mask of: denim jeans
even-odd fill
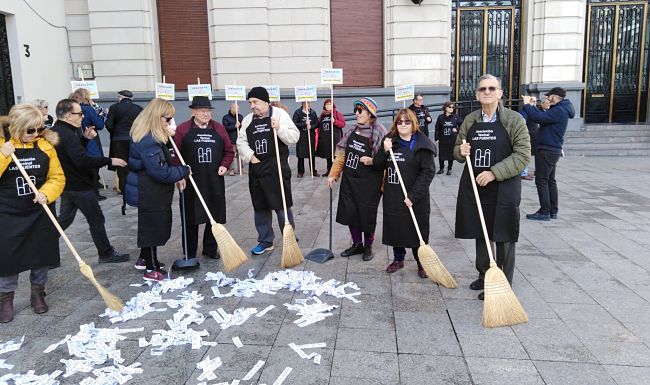
[[[557,184],[555,179],[556,165],[562,154],[544,150],[538,148],[535,158],[535,182],[539,196],[540,208],[539,212],[546,215],[551,214],[557,214],[558,210],[558,195]]]

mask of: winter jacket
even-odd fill
[[[105,125],[111,136],[111,141],[130,141],[130,131],[133,123],[143,108],[137,104],[133,103],[131,99],[126,98],[121,100],[121,101],[110,106]]]
[[[424,113],[424,124],[420,126],[420,131],[422,131],[427,136],[429,136],[429,131],[428,127],[430,123],[430,122],[427,120],[432,119],[430,115],[428,107],[427,107],[423,105],[419,107],[418,107],[413,104],[411,104],[408,108],[415,114],[418,119],[420,119],[420,115]]]
[[[59,137],[59,142],[55,147],[66,178],[66,191],[83,191],[95,189],[94,177],[91,170],[107,166],[111,164],[111,159],[106,157],[93,157],[88,155],[85,145],[88,139],[80,139],[78,135],[79,128],[59,119],[50,130],[56,132]]]
[[[513,151],[509,156],[492,166],[491,170],[499,182],[509,179],[519,175],[529,163],[531,155],[530,140],[527,127],[522,116],[517,112],[504,107],[499,107],[498,110],[500,122],[504,127],[510,139]],[[468,131],[473,124],[482,121],[481,108],[466,116],[461,126],[454,148],[454,158],[460,162],[465,162],[465,157],[460,155],[460,147],[463,139],[466,139]]]
[[[91,105],[85,104],[80,104],[83,114],[84,114],[81,127],[82,127],[81,133],[83,133],[83,129],[88,128],[86,127],[94,126],[95,131],[98,131],[104,129],[104,119],[98,115],[96,111]],[[86,148],[90,156],[99,157],[103,157],[103,152],[102,145],[98,134],[94,139],[87,141]]]
[[[234,115],[229,112],[222,117],[222,123],[225,129],[228,134],[231,144],[236,144],[237,136],[237,126],[236,128],[237,119]],[[242,114],[238,114],[238,120],[241,125],[243,118]],[[240,129],[242,128],[240,125]]]
[[[536,149],[549,151],[557,154],[561,153],[564,140],[564,135],[566,131],[569,119],[575,117],[575,110],[570,100],[564,99],[546,111],[541,111],[530,105],[525,105],[524,110],[530,120],[539,124],[539,128],[536,140]]]

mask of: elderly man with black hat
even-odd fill
[[[199,190],[216,222],[224,224],[226,220],[226,206],[224,177],[234,157],[234,150],[225,127],[220,123],[212,119],[212,112],[213,108],[209,99],[204,96],[195,96],[189,106],[192,115],[189,120],[177,126],[174,140],[184,160],[191,168],[193,177]],[[203,232],[202,255],[214,259],[219,258],[217,243],[212,233],[208,217],[193,187],[187,185],[184,179],[176,184],[180,191],[185,191],[181,198],[185,208],[185,218],[181,217],[185,221],[187,234],[187,251],[188,258],[195,258],[197,253],[199,225],[206,224]],[[176,156],[172,162],[181,164]]]
[[[268,92],[265,88],[257,86],[251,89],[248,94],[248,102],[252,112],[243,119],[237,142],[237,148],[243,162],[249,162],[249,188],[253,204],[255,225],[258,233],[258,245],[251,250],[252,254],[260,255],[273,249],[274,233],[272,227],[272,209],[276,212],[280,230],[284,227],[285,220],[280,185],[280,175],[277,165],[276,154],[279,154],[282,172],[281,177],[286,197],[287,214],[291,225],[295,228],[291,208],[292,204],[291,185],[291,173],[288,161],[289,151],[288,145],[298,143],[300,132],[287,112],[280,108],[271,106]],[[276,149],[274,137],[276,133],[278,138],[278,148]]]
[[[535,169],[535,183],[537,188],[540,206],[537,212],[525,215],[527,219],[547,221],[557,218],[558,208],[558,192],[555,177],[557,163],[562,155],[563,142],[569,119],[575,117],[575,110],[570,100],[566,99],[566,91],[560,87],[555,87],[545,94],[551,107],[546,111],[541,111],[530,105],[530,96],[524,96],[524,110],[529,120],[539,124],[539,128],[536,140]]]
[[[118,102],[110,106],[105,125],[110,134],[110,144],[109,157],[114,158],[119,158],[128,162],[130,145],[130,132],[132,124],[143,108],[133,102],[133,95],[131,91],[127,90],[118,91]],[[120,193],[123,193],[129,168],[123,167],[117,167],[116,170],[119,183],[118,186]]]

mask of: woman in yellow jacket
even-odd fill
[[[45,202],[55,214],[54,202],[62,194],[65,184],[65,177],[54,147],[58,139],[58,135],[44,127],[44,119],[39,110],[30,104],[18,104],[10,110],[8,118],[4,117],[0,119],[0,223],[11,224],[0,231],[0,323],[10,322],[13,318],[13,302],[14,292],[17,287],[19,273],[30,269],[31,293],[31,305],[35,313],[40,314],[48,311],[48,307],[44,300],[44,287],[47,280],[48,266],[58,264],[59,260],[58,232],[41,206]],[[12,159],[12,154],[16,155],[39,191],[35,196]]]

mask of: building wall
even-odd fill
[[[418,86],[449,86],[450,78],[451,42],[451,3],[447,0],[436,0],[424,1],[420,6],[416,5],[410,0],[385,0],[385,20],[386,58],[385,85],[389,87],[408,84],[414,84]]]

